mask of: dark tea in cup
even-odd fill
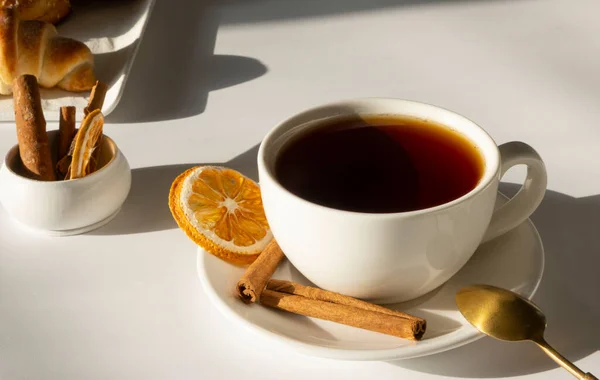
[[[328,207],[342,210],[369,213],[392,213],[418,210],[437,206],[461,197],[476,187],[484,172],[485,162],[483,156],[475,144],[466,137],[446,126],[431,121],[401,116],[355,116],[330,119],[297,135],[282,148],[275,165],[275,177],[287,190],[308,201]]]

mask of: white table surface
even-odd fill
[[[412,99],[436,104],[466,115],[488,130],[498,143],[520,139],[533,145],[545,159],[549,176],[547,197],[533,217],[546,247],[546,270],[541,286],[534,299],[548,316],[547,340],[583,369],[600,375],[600,194],[600,21],[600,3],[596,0],[386,1],[382,0],[180,1],[158,0],[120,105],[108,118],[105,133],[114,138],[133,166],[133,187],[121,214],[107,226],[87,235],[65,238],[36,237],[17,228],[0,208],[0,379],[314,379],[451,379],[468,378],[567,379],[571,378],[531,344],[509,344],[487,338],[442,354],[399,362],[344,362],[306,357],[283,351],[224,319],[208,300],[196,278],[196,248],[176,226],[166,205],[170,181],[186,168],[198,163],[223,163],[255,177],[257,144],[276,122],[310,106],[337,99],[364,96],[386,96]],[[0,153],[16,143],[14,125],[0,125]],[[519,182],[524,174],[514,169],[503,182]],[[508,184],[502,188],[510,193],[516,187]]]

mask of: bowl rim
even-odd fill
[[[92,181],[110,169],[122,154],[118,146],[112,138],[103,133],[103,139],[113,148],[114,153],[108,162],[99,169],[90,174],[80,178],[72,179],[67,179],[51,181],[45,181],[29,178],[19,174],[8,164],[9,157],[14,154],[20,160],[18,153],[19,149],[19,145],[18,143],[12,146],[7,152],[4,157],[2,165],[12,176],[20,180],[37,184],[41,186],[59,186],[69,184],[82,183]],[[49,134],[57,134],[59,130],[46,131]]]

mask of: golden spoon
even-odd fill
[[[456,295],[456,303],[461,313],[472,325],[485,334],[497,339],[507,341],[531,341],[537,344],[547,355],[577,378],[583,380],[599,380],[590,373],[585,373],[565,358],[548,344],[543,337],[546,324],[546,318],[539,308],[530,301],[511,291],[487,285],[475,285],[460,289]]]

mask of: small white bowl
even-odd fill
[[[22,166],[18,145],[13,146],[6,155],[0,171],[0,202],[12,219],[33,230],[52,236],[65,236],[79,234],[93,230],[106,224],[116,216],[129,193],[131,185],[131,170],[127,160],[112,139],[104,134],[99,160],[99,169],[90,175],[75,180],[43,181],[33,180],[18,174]],[[48,131],[49,141],[52,147],[59,131]]]

